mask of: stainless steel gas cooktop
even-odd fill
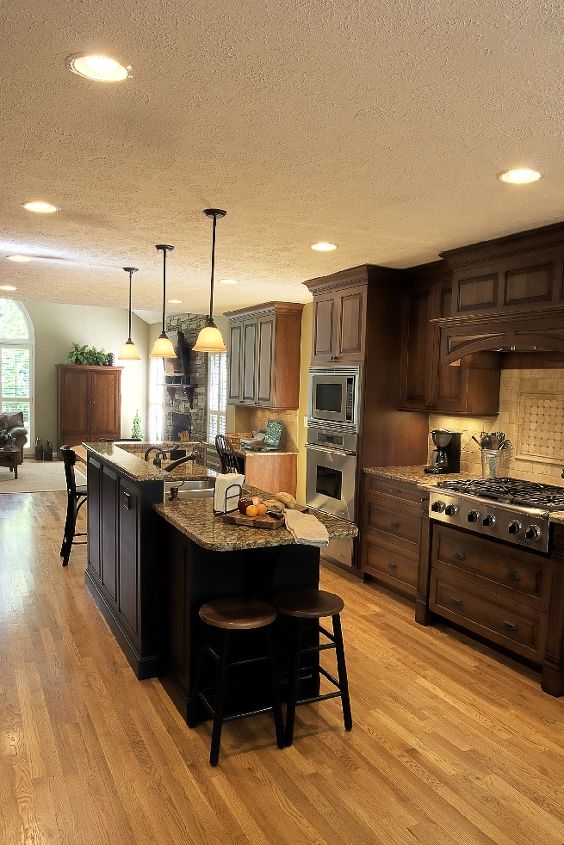
[[[510,543],[546,552],[549,547],[549,513],[564,510],[564,488],[509,478],[450,481],[439,482],[430,492],[430,517],[434,520]]]

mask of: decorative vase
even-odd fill
[[[53,446],[50,440],[46,440],[45,446],[43,452],[43,457],[44,461],[53,461]]]
[[[42,442],[38,436],[35,441],[34,448],[34,457],[36,461],[43,461],[44,457],[44,452]]]
[[[109,366],[113,366],[114,364],[114,354],[112,353],[108,353],[106,361],[106,365]]]

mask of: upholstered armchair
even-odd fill
[[[27,441],[27,431],[24,426],[23,412],[16,412],[14,413],[0,413],[0,431],[7,430],[13,436],[14,440],[13,445],[19,448],[20,452],[18,463],[23,463],[23,449]]]

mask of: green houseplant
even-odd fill
[[[77,343],[73,343],[69,352],[66,360],[71,363],[76,365],[99,366],[107,365],[108,359],[108,354],[105,350],[97,349],[93,346],[81,345]]]
[[[0,432],[0,447],[5,446],[12,445],[15,440],[14,436],[6,429],[2,429]]]
[[[131,439],[141,441],[143,434],[141,420],[137,409],[132,422]]]

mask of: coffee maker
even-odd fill
[[[460,468],[461,434],[444,429],[435,429],[431,431],[433,443],[436,448],[432,452],[429,466],[425,467],[425,473],[440,474],[459,472]]]

